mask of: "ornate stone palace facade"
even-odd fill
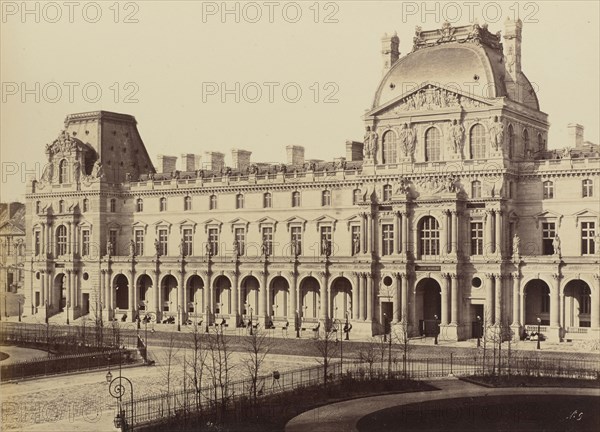
[[[503,38],[478,24],[427,31],[417,28],[412,52],[400,58],[398,36],[386,36],[382,39],[384,72],[371,109],[363,117],[366,127],[364,142],[346,142],[346,157],[330,162],[305,159],[303,147],[288,146],[288,163],[278,165],[253,163],[247,150],[233,150],[233,167],[224,166],[223,153],[209,152],[200,155],[160,156],[157,168],[151,162],[132,116],[101,111],[67,115],[63,133],[45,149],[49,161],[41,178],[28,184],[26,232],[29,270],[25,288],[31,313],[58,319],[101,316],[131,321],[152,311],[160,321],[171,316],[177,321],[227,322],[230,327],[249,320],[293,327],[298,314],[304,328],[323,327],[350,319],[355,333],[381,333],[384,319],[407,324],[412,335],[422,333],[431,320],[439,320],[442,338],[460,340],[473,337],[473,321],[508,325],[518,334],[540,319],[543,333],[552,340],[598,338],[600,329],[599,220],[600,159],[597,146],[583,143],[583,127],[570,124],[572,147],[559,152],[547,150],[548,115],[541,111],[533,88],[521,69],[521,22],[507,21]]]

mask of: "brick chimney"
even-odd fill
[[[159,155],[157,156],[158,162],[158,173],[170,173],[176,170],[177,162],[177,156]]]
[[[243,171],[250,165],[251,161],[251,156],[252,152],[246,150],[238,149],[232,149],[232,158],[233,166],[235,169]]]
[[[305,150],[303,146],[290,145],[286,147],[287,155],[287,163],[293,165],[303,165],[305,161],[305,155],[304,157]]]
[[[225,166],[224,161],[224,154],[219,152],[212,152],[208,151],[204,152],[203,161],[203,169],[211,171],[219,171]]]
[[[567,125],[568,133],[568,146],[571,147],[581,148],[583,145],[583,138],[584,128],[581,124],[571,123]]]

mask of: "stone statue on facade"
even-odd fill
[[[130,240],[129,247],[129,256],[134,257],[135,255],[135,245],[134,240]]]
[[[81,165],[80,161],[76,160],[73,163],[73,179],[75,183],[79,183],[81,175]]]
[[[359,253],[360,249],[360,240],[359,236],[355,236],[353,239],[353,254],[355,254]]]
[[[366,126],[366,132],[364,138],[364,157],[367,159],[372,159],[377,149],[377,142],[378,136],[376,132],[372,130],[370,126]]]
[[[556,234],[552,242],[553,247],[554,251],[554,255],[558,256],[559,258],[562,256],[561,251],[561,242],[560,238],[558,234]]]
[[[455,119],[450,127],[449,135],[453,146],[453,151],[462,155],[464,134],[465,132],[464,126]]]
[[[493,145],[496,151],[503,148],[504,136],[504,125],[498,121],[498,116],[494,116],[493,121],[490,126],[489,131],[492,145]]]
[[[160,244],[158,240],[159,239],[155,239],[154,244],[155,252],[156,256],[159,256],[160,254]]]
[[[51,159],[51,155],[49,153],[48,156],[48,163],[45,165],[44,170],[41,177],[41,181],[50,183],[53,179],[54,175],[54,164]]]
[[[239,243],[237,239],[234,239],[233,244],[233,252],[235,257],[239,257],[240,255],[240,247]]]
[[[518,258],[520,255],[520,237],[515,233],[513,237],[512,246],[513,258]]]
[[[104,176],[102,163],[98,160],[96,160],[93,167],[91,175],[92,178],[101,178]]]
[[[111,241],[108,241],[107,244],[106,249],[106,253],[109,257],[113,255],[113,245]]]
[[[567,147],[563,149],[562,152],[561,158],[566,159],[570,158],[571,156],[571,148]]]
[[[409,125],[408,123],[404,123],[399,133],[399,141],[403,152],[405,157],[413,156],[415,148],[416,135],[413,129]]]

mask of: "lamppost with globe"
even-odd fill
[[[439,323],[439,319],[437,315],[434,315],[434,345],[438,345]]]
[[[113,376],[110,370],[110,355],[108,358],[109,368],[106,377],[106,381],[109,385],[109,392],[111,396],[118,400],[118,412],[114,420],[114,424],[115,428],[124,430],[133,431],[134,417],[134,391],[132,382],[127,378],[122,375],[121,364],[122,366],[122,352],[119,350],[119,375],[113,378]],[[130,424],[126,423],[125,413],[122,407],[122,398],[126,391],[123,381],[128,384],[129,388],[131,413]]]
[[[482,327],[481,316],[478,315],[476,318],[477,318],[477,347],[479,348],[481,345]]]

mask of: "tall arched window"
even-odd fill
[[[394,131],[388,131],[383,134],[382,141],[382,163],[397,163],[396,137]]]
[[[515,151],[514,147],[515,143],[514,129],[512,125],[513,124],[509,124],[508,129],[508,153],[509,158],[511,158],[515,155]]]
[[[420,254],[424,256],[428,256],[439,255],[440,248],[439,243],[440,234],[439,229],[439,225],[436,219],[431,216],[427,216],[421,219],[419,226]]]
[[[189,196],[185,196],[184,199],[184,211],[190,211],[192,208],[192,198]]]
[[[481,182],[477,180],[476,180],[472,182],[471,189],[471,198],[481,198]]]
[[[539,134],[537,135],[538,145],[538,151],[540,152],[544,151],[544,144],[543,139],[541,134]]]
[[[272,206],[272,197],[271,193],[267,192],[263,194],[263,207],[266,208],[271,208]]]
[[[244,195],[240,193],[236,195],[236,209],[243,209],[244,207]]]
[[[59,183],[66,183],[68,180],[68,164],[67,160],[64,159],[60,161],[59,166],[59,173],[58,177]]]
[[[358,204],[361,200],[361,190],[359,189],[354,189],[353,192],[353,205],[354,205]]]
[[[527,129],[524,129],[523,132],[523,150],[525,155],[529,155],[531,151],[529,138],[529,134]]]
[[[322,192],[322,206],[330,206],[331,204],[331,192],[328,190],[326,190]]]
[[[89,209],[89,200],[86,198],[84,198],[82,205],[83,208],[82,209],[83,212],[87,212]]]
[[[136,211],[138,212],[142,212],[143,210],[143,200],[142,198],[138,198],[136,202]]]
[[[161,197],[159,203],[159,209],[162,213],[163,212],[167,210],[167,200],[165,197]]]
[[[426,131],[425,136],[425,161],[436,161],[440,159],[440,144],[441,138],[439,130],[435,127],[431,127]]]
[[[486,135],[484,126],[480,124],[476,124],[471,128],[470,135],[470,143],[471,159],[481,159],[485,158]]]
[[[58,207],[59,213],[64,213],[65,209],[64,211],[64,201],[62,200],[59,201],[59,205]]]
[[[554,185],[552,181],[544,181],[543,184],[543,199],[550,199],[554,198]]]
[[[67,252],[67,230],[64,225],[60,225],[57,229],[56,234],[56,252],[58,256],[65,255]]]
[[[296,191],[295,190],[292,194],[292,207],[300,207],[301,201],[300,192]]]
[[[209,199],[209,208],[210,210],[214,210],[217,209],[217,196],[215,195],[211,195]]]

